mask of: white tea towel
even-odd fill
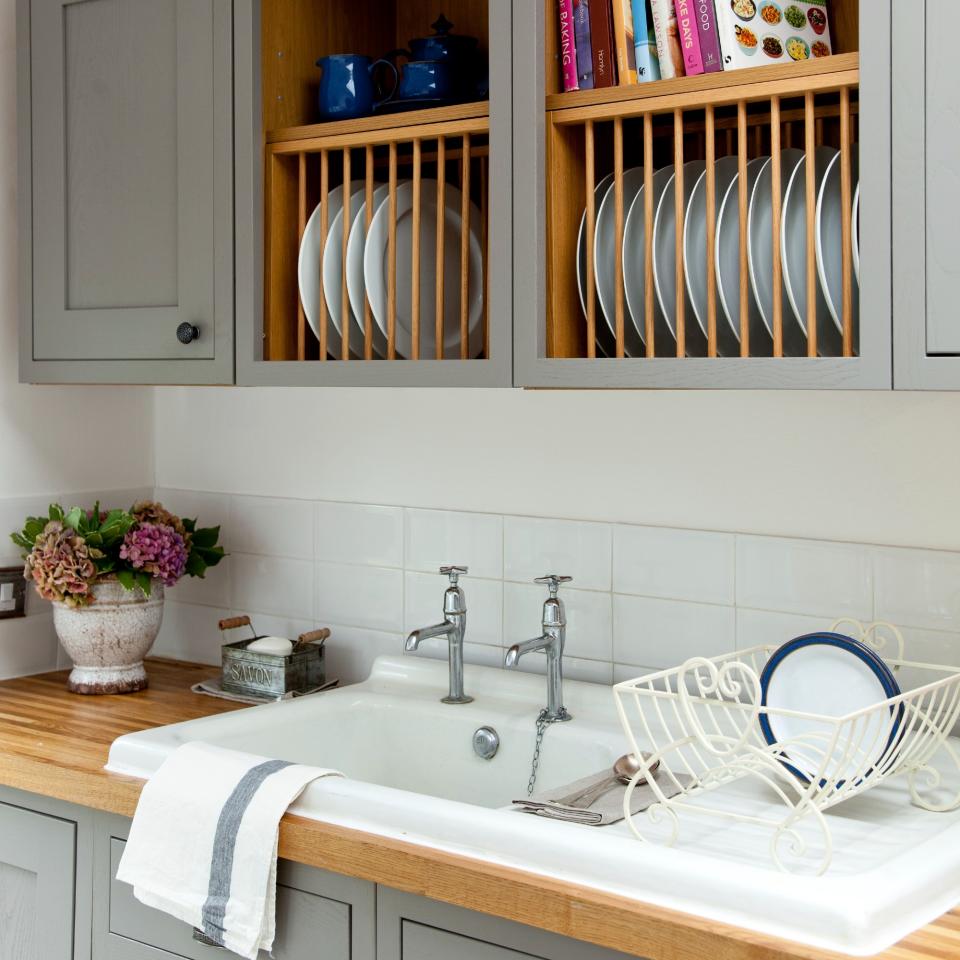
[[[336,771],[278,761],[200,743],[188,743],[173,753],[143,788],[116,878],[132,885],[138,901],[165,912],[203,931],[210,939],[251,960],[256,957],[260,949],[271,951],[275,934],[277,848],[280,820],[289,806],[315,778],[343,775]]]

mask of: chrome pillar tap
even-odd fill
[[[438,572],[449,577],[449,586],[445,592],[443,610],[445,618],[441,623],[411,632],[405,641],[405,651],[415,652],[423,641],[444,635],[448,640],[449,680],[449,694],[440,701],[449,704],[464,704],[472,702],[473,698],[464,694],[463,673],[463,648],[466,625],[466,604],[463,590],[458,584],[459,576],[467,574],[468,570],[466,566],[442,566]]]
[[[563,704],[562,660],[565,642],[566,624],[564,603],[557,597],[560,584],[572,581],[571,576],[547,575],[536,579],[536,583],[548,585],[550,595],[543,605],[542,627],[544,632],[539,637],[511,646],[505,655],[504,664],[505,668],[515,668],[522,656],[534,651],[544,651],[547,657],[547,706],[543,716],[549,723],[573,719]]]

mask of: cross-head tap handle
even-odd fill
[[[549,574],[536,578],[535,582],[539,584],[548,585],[551,598],[556,598],[561,584],[572,581],[573,577],[566,575]]]
[[[441,575],[448,575],[451,586],[457,586],[459,576],[468,574],[468,567],[460,565],[445,565],[438,568]]]

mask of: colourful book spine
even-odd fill
[[[697,26],[694,14],[693,5],[694,0],[675,0],[675,7],[681,47],[683,52],[685,74],[689,76],[705,73],[702,60]]]
[[[573,7],[572,0],[558,0],[559,6],[559,54],[562,70],[564,89],[565,93],[579,89],[573,17]]]
[[[603,88],[615,86],[617,82],[616,74],[611,0],[591,0],[590,11],[592,52],[593,54],[594,82],[596,88]]]
[[[634,36],[632,5],[632,0],[613,0],[613,15],[614,31],[617,60],[618,82],[620,86],[632,85],[637,83],[636,54]]]
[[[593,89],[595,85],[593,67],[590,9],[588,0],[573,0],[574,29],[579,88],[582,90]]]
[[[636,61],[638,78],[638,83],[648,82],[660,79],[660,72],[655,31],[649,4],[649,0],[633,0],[633,11],[635,38]]]
[[[699,31],[700,49],[704,73],[719,72],[723,70],[723,65],[716,19],[714,0],[695,0],[695,9]]]
[[[651,0],[651,11],[656,37],[661,79],[670,79],[684,75],[684,59],[681,47],[674,0]]]

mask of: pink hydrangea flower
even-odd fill
[[[175,585],[184,574],[188,557],[188,550],[182,536],[172,527],[165,524],[141,523],[127,532],[120,550],[120,558],[126,560],[137,570],[142,570],[169,587]]]

